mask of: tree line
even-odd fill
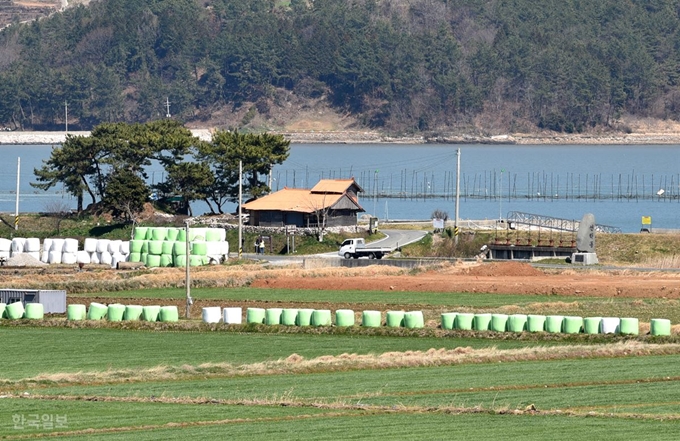
[[[0,124],[22,129],[49,129],[63,124],[65,103],[74,128],[89,129],[101,123],[152,121],[165,116],[165,99],[171,98],[174,113],[183,120],[200,122],[217,110],[246,107],[266,117],[274,106],[285,106],[286,92],[310,100],[325,97],[338,111],[355,116],[361,124],[397,133],[436,131],[477,126],[492,130],[529,130],[541,128],[570,132],[610,126],[623,114],[661,118],[677,118],[680,101],[680,0],[560,0],[533,1],[419,0],[289,1],[269,0],[104,0],[72,8],[26,25],[13,25],[0,32]]]
[[[107,123],[96,126],[89,136],[68,135],[63,145],[55,147],[41,168],[33,170],[37,180],[30,185],[45,190],[59,184],[76,199],[78,212],[84,211],[85,199],[89,199],[88,209],[93,212],[110,212],[120,219],[133,220],[155,192],[158,206],[180,214],[192,215],[190,202],[198,200],[205,200],[213,214],[222,213],[226,202],[238,202],[239,186],[239,161],[243,169],[242,191],[251,197],[258,197],[271,191],[263,179],[269,174],[273,165],[283,163],[289,154],[289,142],[280,135],[243,133],[217,130],[210,141],[203,141],[195,137],[177,121],[168,119],[139,124]],[[163,166],[165,179],[149,186],[146,168],[156,161]]]

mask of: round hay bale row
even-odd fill
[[[606,333],[614,333],[628,335],[639,335],[639,319],[635,318],[597,317],[585,317],[553,315],[549,316],[516,314],[511,315],[501,314],[467,314],[450,312],[441,314],[441,328],[447,330],[489,330],[497,332],[543,332],[575,334],[582,333],[591,334]],[[652,319],[651,335],[670,335],[670,322],[665,319]]]
[[[156,305],[143,306],[139,305],[124,305],[116,303],[108,305],[94,302],[90,304],[89,310],[85,313],[85,305],[73,304],[67,306],[67,320],[100,320],[106,317],[110,321],[136,321],[140,320],[152,322],[159,321],[177,321],[179,317],[176,306],[171,306],[163,307]]]

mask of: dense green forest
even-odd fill
[[[145,122],[165,116],[166,97],[172,102],[173,116],[198,125],[218,110],[249,109],[242,126],[256,113],[266,118],[273,108],[285,108],[291,95],[304,100],[325,99],[337,112],[352,115],[361,125],[396,133],[431,132],[477,127],[489,132],[548,129],[571,133],[612,126],[620,115],[677,119],[680,105],[680,0],[547,0],[539,2],[527,0],[293,0],[286,2],[267,0],[99,0],[23,25],[13,25],[0,32],[0,125],[29,130],[63,127],[66,101],[71,128],[89,129],[102,122]]]

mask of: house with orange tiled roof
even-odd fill
[[[311,189],[303,189],[285,188],[276,192],[244,204],[243,208],[249,215],[249,225],[277,227],[289,225],[294,225],[298,227],[311,227],[352,226],[357,224],[357,213],[366,211],[360,206],[358,194],[364,190],[352,179],[322,179]]]

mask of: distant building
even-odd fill
[[[358,194],[364,190],[353,179],[327,179],[321,180],[311,189],[292,189],[286,187],[279,191],[244,204],[243,208],[249,215],[249,225],[277,227],[288,225],[294,225],[298,227],[339,226],[352,226],[357,224],[357,213],[366,211],[359,205]]]

